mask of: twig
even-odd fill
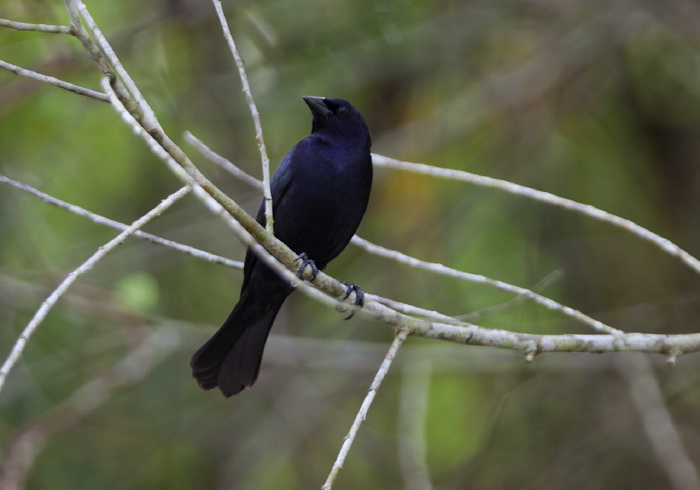
[[[658,235],[629,220],[616,216],[592,206],[583,204],[545,192],[533,189],[506,181],[478,175],[463,171],[448,169],[422,164],[401,161],[376,154],[371,154],[375,165],[405,170],[437,177],[469,182],[480,186],[498,189],[507,192],[550,204],[591,217],[598,220],[612,224],[652,243],[662,250],[671,255],[678,258],[700,275],[700,261],[679,247],[669,240]]]
[[[48,203],[52,204],[67,210],[77,215],[88,219],[98,224],[110,227],[114,229],[123,230],[127,229],[128,225],[118,222],[91,212],[80,207],[63,201],[40,191],[30,186],[21,183],[0,175],[0,183],[4,183],[10,185],[40,198]],[[134,236],[145,239],[153,243],[173,249],[178,251],[210,262],[219,264],[238,269],[243,269],[243,262],[236,261],[185,245],[180,243],[165,239],[139,230],[134,233]]]
[[[656,376],[648,358],[640,354],[634,354],[630,356],[618,357],[617,361],[618,371],[626,380],[633,403],[641,419],[643,430],[667,477],[675,490],[700,490],[700,476],[696,467],[685,448],[667,407]]]
[[[430,322],[406,316],[375,301],[366,301],[361,311],[365,315],[380,321],[394,328],[409,328],[413,335],[475,345],[489,346],[524,352],[526,361],[531,361],[537,354],[545,352],[586,352],[593,353],[631,351],[666,354],[674,360],[681,354],[700,351],[700,334],[666,335],[643,334],[639,333],[604,335],[539,335],[515,333],[503,330],[486,329],[472,324],[461,326],[438,322]],[[255,241],[249,241],[250,235],[238,235],[246,245],[250,244],[258,254],[265,249],[291,270],[295,255],[271,235],[255,231],[259,226],[253,220],[244,226],[264,248],[257,250]],[[343,294],[344,290],[338,282],[321,272],[313,282],[314,285],[337,297]],[[296,277],[269,256],[264,256],[267,263],[294,284]],[[245,219],[247,215],[239,213],[238,209],[227,204],[226,210],[236,214],[236,219]],[[224,203],[231,200],[221,193],[216,199]],[[215,188],[209,181],[201,177],[210,191]],[[226,219],[231,217],[223,213],[221,218]],[[229,223],[234,228],[238,223]],[[213,211],[219,214],[215,205]]]
[[[227,159],[221,156],[212,150],[187,130],[184,134],[185,140],[199,151],[204,156],[230,173],[237,178],[257,189],[263,189],[263,183],[259,180],[240,169]]]
[[[622,332],[588,316],[579,311],[540,295],[530,290],[479,275],[456,270],[440,264],[427,262],[374,244],[355,235],[351,242],[366,250],[378,255],[418,268],[427,270],[452,277],[463,279],[468,281],[486,285],[525,297],[542,305],[549,309],[560,312],[576,319],[598,331],[613,334],[621,334]]]
[[[461,321],[473,322],[478,319],[498,312],[502,312],[516,307],[530,299],[523,295],[518,295],[505,302],[488,307],[462,315],[455,317]],[[563,276],[563,272],[560,268],[551,272],[531,288],[532,291],[536,293],[539,291],[544,289],[554,282],[558,280]]]
[[[90,14],[82,0],[64,0],[65,3],[71,17],[71,25],[76,33],[78,25],[82,30],[82,25],[75,15],[77,12],[84,19],[103,55],[116,72],[119,78],[123,83],[128,91],[138,104],[142,111],[147,124],[153,124],[158,125],[157,120],[154,113],[145,100],[138,88],[122,65],[116,54],[107,40]],[[92,47],[88,51],[92,54],[93,60],[98,61]],[[108,73],[99,63],[98,67],[103,75]],[[117,92],[120,93],[121,87],[117,84]]]
[[[379,388],[391,365],[399,348],[410,333],[408,329],[399,329],[384,359],[371,384],[368,392],[352,425],[342,445],[336,460],[326,481],[321,490],[331,490],[332,487],[342,467],[362,422],[366,419],[367,413]]]
[[[263,187],[265,205],[266,227],[269,233],[273,233],[273,225],[272,200],[270,187],[269,164],[269,160],[264,141],[262,127],[259,114],[250,89],[245,70],[243,61],[238,52],[228,26],[220,0],[212,0],[218,15],[224,34],[235,60],[241,80],[245,97],[250,109],[251,114],[254,122],[256,133],[256,139],[260,152],[262,161]]]
[[[92,60],[103,75],[110,72],[111,68],[109,63],[103,54],[100,50],[99,46],[96,45],[83,25],[81,21],[78,6],[75,0],[64,0],[64,5],[71,21],[71,27],[73,35],[79,40]],[[124,96],[129,94],[122,86],[119,90],[124,92]]]
[[[468,326],[468,323],[461,321],[450,316],[445,315],[439,312],[418,307],[391,299],[368,293],[364,293],[366,298],[387,306],[399,312],[409,315],[414,315],[453,325],[464,326]]]
[[[89,270],[110,251],[122,243],[137,230],[161,214],[174,203],[189,192],[189,187],[184,187],[169,196],[145,215],[137,220],[123,232],[103,246],[79,267],[70,273],[42,304],[18,338],[5,362],[0,369],[0,392],[4,385],[5,379],[20,357],[26,344],[36,329],[56,303],[63,295],[77,278]]]
[[[4,69],[15,74],[54,86],[80,95],[89,97],[104,102],[110,102],[106,94],[98,92],[60,80],[54,77],[38,73],[0,60],[0,68]]]
[[[4,490],[18,490],[23,488],[29,470],[34,461],[52,437],[76,424],[111,399],[117,390],[126,386],[135,384],[146,376],[157,364],[174,351],[180,340],[179,335],[171,329],[163,327],[153,332],[116,365],[96,376],[59,404],[40,416],[38,420],[15,436],[7,449],[5,460],[3,464],[4,473],[0,477],[0,487]]]
[[[72,30],[70,26],[60,25],[50,25],[42,24],[26,23],[0,18],[0,27],[4,27],[22,31],[30,31],[54,34],[72,34]]]
[[[431,371],[430,363],[426,361],[420,361],[407,364],[403,369],[398,420],[398,443],[399,461],[406,490],[433,490],[426,458],[425,424],[427,419]]]

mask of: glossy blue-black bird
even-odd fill
[[[321,270],[345,248],[359,225],[367,207],[372,182],[371,141],[368,128],[360,112],[346,100],[320,97],[303,97],[313,114],[312,133],[296,144],[285,157],[271,181],[271,191],[273,203],[274,234],[298,254],[302,254]],[[257,378],[265,344],[272,324],[281,306],[293,289],[290,283],[282,278],[249,250],[245,258],[243,283],[239,300],[223,325],[193,356],[190,362],[193,375],[200,387],[207,390],[218,387],[225,396],[231,396],[252,385]],[[264,201],[257,215],[257,221],[265,227]],[[349,284],[349,291],[354,289],[360,302],[361,290]]]

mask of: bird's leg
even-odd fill
[[[311,268],[312,277],[311,281],[315,280],[319,272],[319,270],[314,261],[308,257],[308,256],[305,252],[301,252],[295,261],[301,260],[301,265],[297,273],[297,277],[300,278],[304,272],[307,266]]]
[[[364,306],[364,293],[359,286],[353,284],[348,282],[340,282],[345,285],[346,289],[346,293],[342,300],[344,300],[350,297],[353,292],[355,295],[355,306],[361,307]],[[350,315],[343,320],[348,320],[352,318],[357,311],[355,308]],[[348,310],[344,309],[345,310],[338,310],[343,312]]]

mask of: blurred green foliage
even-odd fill
[[[698,6],[689,0],[663,2],[583,1],[294,1],[224,2],[232,33],[241,51],[261,115],[270,157],[276,163],[311,127],[301,95],[323,95],[350,99],[368,120],[377,154],[502,178],[591,204],[632,220],[672,240],[695,256],[700,255],[700,134]],[[241,273],[132,238],[76,283],[35,334],[0,396],[0,460],[13,454],[14,443],[33,426],[52,433],[29,470],[26,489],[307,489],[321,486],[391,338],[391,330],[358,316],[352,321],[300,295],[290,299],[277,321],[256,387],[230,400],[197,390],[186,365],[192,352],[221,323],[236,300]],[[670,488],[668,477],[645,434],[614,355],[547,355],[526,366],[516,353],[409,339],[380,391],[334,489],[424,488],[408,483],[398,454],[404,368],[418,362],[431,368],[427,399],[427,421],[415,434],[424,434],[428,469],[435,489]],[[378,168],[370,208],[358,234],[374,242],[425,259],[530,288],[556,268],[565,276],[543,293],[623,330],[662,333],[698,332],[700,280],[678,262],[621,230],[520,198],[463,184]],[[182,141],[187,129],[249,173],[260,176],[254,131],[234,65],[210,3],[204,0],[86,3],[170,135],[218,185],[249,210],[257,209],[260,194],[222,172]],[[109,218],[130,224],[179,187],[176,180],[105,104],[4,72],[0,74],[0,173]],[[66,275],[117,233],[5,185],[0,191],[0,354],[4,357],[41,302]],[[510,300],[508,294],[398,265],[349,247],[327,272],[373,293],[457,316]],[[142,379],[115,391],[107,402],[80,419],[61,416],[61,402],[94,377],[101,376],[158,327],[178,332],[179,346]],[[73,37],[0,29],[0,59],[94,89],[99,87],[98,73]],[[238,260],[245,251],[228,229],[189,196],[146,229],[153,233]],[[700,462],[700,380],[697,355],[682,357],[674,370],[657,369],[668,407],[692,460]],[[483,326],[535,333],[588,332],[581,325],[528,303],[478,320]],[[27,22],[67,24],[61,2],[29,0],[0,6],[0,17]]]

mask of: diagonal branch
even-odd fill
[[[574,318],[598,331],[613,334],[619,334],[623,332],[618,330],[588,316],[581,312],[570,307],[561,304],[528,289],[519,287],[480,275],[459,271],[440,264],[423,261],[394,250],[390,250],[372,243],[355,235],[351,242],[370,252],[411,266],[440,274],[490,286],[500,290],[510,292],[529,299],[551,310],[560,312],[570,317]]]
[[[396,333],[395,337],[384,359],[371,384],[368,392],[342,445],[336,460],[326,481],[321,490],[331,490],[336,479],[343,466],[344,462],[362,423],[366,419],[367,413],[381,384],[385,377],[400,347],[408,336],[410,331],[404,329],[399,329]]]
[[[73,34],[71,26],[59,25],[52,25],[29,23],[7,20],[9,19],[0,18],[0,27],[4,27],[22,31],[29,31],[53,34]]]
[[[675,490],[695,490],[700,488],[700,474],[684,445],[680,435],[666,404],[659,382],[649,359],[639,354],[629,356],[618,357],[616,361],[617,370],[627,383],[631,398],[641,420],[643,430],[651,446],[667,476]]]
[[[91,212],[80,207],[66,202],[49,195],[29,186],[0,175],[0,183],[5,183],[40,198],[46,202],[67,210],[72,213],[90,220],[96,223],[122,231],[127,229],[128,225],[107,218]],[[153,243],[170,248],[197,258],[239,269],[243,269],[243,262],[236,261],[166,239],[139,230],[134,233],[134,236],[145,239]]]
[[[126,386],[135,384],[149,374],[155,366],[173,352],[180,342],[180,336],[170,328],[163,327],[151,333],[116,365],[97,375],[74,392],[67,398],[40,416],[31,425],[15,435],[6,450],[3,465],[3,472],[0,476],[0,488],[6,490],[23,489],[25,485],[29,469],[51,438],[76,424],[110,400],[117,390]]]
[[[556,206],[568,210],[577,212],[598,220],[612,224],[652,243],[668,254],[678,258],[700,275],[700,261],[670,241],[629,220],[614,215],[590,205],[585,205],[569,199],[563,198],[547,192],[540,191],[503,180],[482,176],[459,170],[448,169],[422,164],[402,161],[376,154],[372,154],[372,158],[375,165],[414,172],[437,177],[468,182],[485,187],[493,188]]]
[[[223,30],[224,36],[234,57],[239,73],[243,87],[243,91],[253,119],[256,132],[256,141],[261,155],[263,176],[263,189],[265,206],[266,226],[267,230],[271,233],[273,232],[273,224],[272,201],[270,185],[269,159],[264,141],[262,127],[259,114],[250,89],[242,58],[241,58],[229,29],[228,25],[220,0],[212,0],[214,4],[217,14]]]
[[[89,97],[105,102],[109,101],[108,97],[104,94],[96,91],[66,82],[51,76],[38,73],[0,60],[0,68],[4,69],[14,74],[52,85],[77,94]]]
[[[79,277],[90,270],[98,262],[112,250],[123,242],[137,230],[160,215],[178,200],[189,193],[189,187],[183,187],[164,200],[147,214],[137,220],[129,227],[109,242],[100,248],[86,261],[79,267],[70,273],[42,304],[29,323],[22,332],[6,360],[0,369],[0,392],[7,376],[19,359],[29,339],[53,307],[75,281]]]

